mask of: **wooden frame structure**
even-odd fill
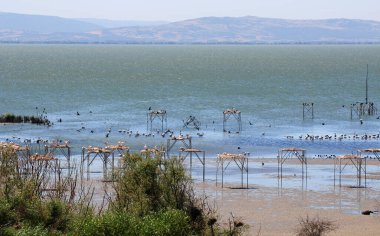
[[[24,146],[18,144],[5,142],[6,143],[0,143],[1,147],[8,149],[16,154],[17,160],[17,172],[25,177],[33,176],[40,181],[42,194],[42,192],[53,191],[57,191],[57,183],[60,181],[61,177],[60,161],[51,154],[38,154],[38,153],[31,155],[30,147],[28,145]]]
[[[241,154],[223,153],[217,155],[217,159],[216,180],[216,187],[218,183],[219,168],[220,170],[221,168],[222,176],[222,189],[224,185],[224,176],[225,170],[229,167],[231,163],[235,163],[238,168],[240,169],[241,173],[241,186],[243,189],[244,185],[244,171],[246,175],[246,187],[248,190],[248,171],[249,173],[248,164],[248,156]]]
[[[377,108],[375,107],[373,102],[367,102],[365,103],[361,102],[357,102],[352,104],[351,105],[351,112],[350,114],[351,120],[353,119],[354,115],[360,118],[367,115],[369,116],[377,114]]]
[[[367,69],[365,86],[366,90],[365,91],[365,102],[358,102],[351,104],[351,121],[353,118],[353,113],[359,117],[357,118],[361,118],[363,116],[367,115],[369,116],[377,114],[377,108],[375,107],[373,102],[369,102],[368,89],[368,79],[369,81],[368,72],[368,63],[367,65]]]
[[[27,171],[27,175],[38,175],[38,179],[42,180],[42,186],[44,186],[43,191],[57,191],[57,183],[59,183],[61,179],[61,170],[60,163],[59,159],[50,154],[34,154],[29,157],[28,162],[23,164],[28,165],[24,167]]]
[[[129,153],[129,149],[130,150],[128,146],[126,146],[124,142],[120,141],[118,142],[116,143],[118,144],[112,145],[108,145],[104,148],[111,151],[112,153],[113,154],[117,152],[120,155],[118,156],[122,156]]]
[[[67,167],[70,173],[71,167],[71,148],[69,144],[69,141],[66,141],[62,144],[60,144],[56,142],[54,142],[49,145],[45,145],[45,155],[48,155],[57,156],[57,152],[63,156],[66,159],[67,163]]]
[[[86,167],[87,179],[88,181],[91,173],[90,168],[94,161],[98,158],[102,161],[103,169],[103,177],[105,181],[114,180],[115,162],[115,154],[116,152],[122,155],[129,152],[129,147],[124,145],[124,142],[119,142],[115,145],[108,145],[104,148],[100,147],[95,147],[91,146],[87,147],[82,147],[82,158],[81,163],[82,161],[81,168],[82,168],[81,173],[83,177],[84,171],[83,166],[85,162],[87,163]],[[108,172],[109,166],[111,169],[111,179],[109,179]]]
[[[228,120],[232,117],[233,118],[237,121],[238,125],[238,132],[241,132],[242,130],[241,112],[241,111],[234,108],[230,109],[227,109],[223,111],[223,132],[227,132],[226,128],[226,124]]]
[[[367,172],[366,167],[366,158],[363,157],[359,155],[348,154],[346,155],[337,156],[334,160],[334,185],[335,187],[336,178],[336,174],[339,174],[339,186],[341,186],[341,179],[342,173],[347,166],[351,164],[355,167],[356,173],[356,177],[357,183],[356,187],[363,187],[362,184],[362,179],[364,174],[364,187],[366,187],[366,176]]]
[[[191,127],[194,128],[198,130],[200,129],[201,123],[195,116],[190,115],[186,120],[183,120],[184,126],[183,124],[183,128],[189,128],[189,126],[193,126]]]
[[[0,144],[2,149],[8,149],[15,153],[17,157],[18,164],[17,165],[17,172],[21,174],[26,174],[28,173],[29,159],[31,154],[30,153],[30,148],[28,145],[24,146],[15,143],[5,142],[1,142]]]
[[[305,120],[305,118],[310,117],[308,118],[314,119],[314,104],[313,102],[309,103],[305,103],[307,102],[303,103],[303,120]]]
[[[189,156],[190,160],[189,159],[190,165],[190,176],[192,172],[192,164],[193,154],[196,156],[202,165],[203,167],[203,183],[205,180],[205,151],[204,151],[197,149],[180,148],[179,154],[179,158],[182,162],[183,161]],[[184,154],[186,155],[183,155]]]
[[[90,176],[90,167],[96,158],[100,158],[103,164],[103,175],[104,179],[108,179],[107,171],[108,167],[108,164],[110,164],[112,169],[112,173],[114,170],[114,157],[110,154],[112,154],[111,150],[99,147],[94,147],[91,146],[87,147],[82,147],[82,167],[87,160],[86,170],[87,176],[87,180],[89,180]]]
[[[306,150],[302,148],[281,148],[283,149],[279,149],[277,158],[278,164],[278,177],[281,181],[281,185],[282,187],[283,171],[283,165],[287,159],[289,159],[295,157],[299,160],[302,166],[302,180],[303,180],[305,176],[307,181],[307,163]]]
[[[161,122],[161,132],[165,131],[164,130],[164,123],[165,125],[165,129],[167,129],[167,114],[166,110],[158,110],[156,111],[151,111],[147,113],[147,131],[152,131],[153,129],[153,123],[156,118],[160,120]]]
[[[28,146],[23,146],[16,144],[12,144],[12,147],[13,149],[16,153],[19,159],[27,159],[29,158],[31,154],[30,151],[30,147]]]
[[[26,159],[29,158],[30,154],[30,147],[26,145],[27,146],[23,146],[15,143],[4,142],[1,142],[0,144],[2,148],[8,148],[13,151],[14,151],[19,159],[24,158]]]
[[[155,158],[159,157],[162,158],[162,156],[165,160],[165,151],[156,147],[152,148],[150,148],[146,146],[144,146],[144,150],[143,148],[140,152],[140,154],[146,158]]]
[[[376,159],[380,161],[380,148],[374,148],[372,149],[361,149],[358,151],[360,156],[364,155],[365,154],[369,155],[372,154]],[[366,158],[365,156],[364,158]]]
[[[192,149],[192,140],[191,136],[187,135],[185,137],[181,135],[177,136],[173,136],[172,138],[168,139],[167,140],[166,157],[169,158],[170,158],[170,152],[174,146],[177,142],[181,142],[187,150],[188,149]]]

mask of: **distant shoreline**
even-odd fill
[[[380,42],[262,42],[242,43],[236,42],[208,43],[186,42],[182,43],[174,42],[80,42],[58,41],[45,41],[47,42],[31,41],[20,42],[10,41],[0,41],[0,45],[196,45],[205,46],[209,45],[232,46],[236,45],[237,46],[245,46],[243,45],[252,46],[260,46],[291,45],[297,46],[300,45],[314,45],[316,46],[331,45],[380,45]]]

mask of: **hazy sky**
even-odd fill
[[[253,16],[283,18],[290,19],[315,19],[338,18],[344,18],[367,19],[380,21],[380,0],[0,0],[0,11],[5,12],[26,13],[30,14],[51,15],[72,18],[100,18],[124,20],[153,20],[176,21],[193,18],[208,16],[244,16],[249,15]]]

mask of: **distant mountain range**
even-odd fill
[[[242,17],[208,17],[169,23],[163,22],[114,21],[98,19],[69,19],[51,16],[43,16],[6,13],[0,13],[0,42],[7,43],[126,43],[199,44],[262,44],[285,43],[293,44],[304,43],[380,43],[380,22],[364,20],[342,19],[312,20],[291,20],[264,18],[250,16]]]
[[[95,24],[104,28],[117,28],[121,27],[140,26],[150,26],[161,25],[169,23],[170,22],[164,21],[142,21],[122,20],[113,20],[103,19],[85,18],[79,18],[75,20]]]
[[[28,15],[24,14],[6,13],[0,13],[0,32],[17,32],[22,35],[25,34],[35,33],[40,34],[63,33],[80,33],[87,32],[93,30],[103,28],[100,26],[95,24],[77,20],[58,17],[52,16]]]

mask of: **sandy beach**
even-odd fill
[[[307,163],[311,165],[334,165],[334,159],[332,158],[307,158]],[[250,158],[250,163],[263,163],[261,162],[268,163],[277,163],[277,158],[252,158],[254,157]],[[293,165],[300,164],[299,160],[296,158],[290,158],[286,160],[286,164],[291,164]],[[366,159],[367,165],[376,165],[380,164],[379,160],[375,159],[367,159],[369,158]]]
[[[217,187],[215,181],[209,180],[205,182],[195,182],[196,193],[200,196],[206,196],[209,205],[215,208],[220,219],[219,223],[227,225],[228,219],[232,214],[238,219],[249,225],[246,235],[294,235],[299,224],[300,219],[308,216],[312,218],[315,217],[332,221],[338,228],[327,235],[379,235],[380,229],[380,214],[362,215],[361,212],[365,210],[379,211],[380,205],[380,192],[378,188],[378,183],[380,179],[379,173],[370,173],[373,182],[371,187],[363,188],[353,188],[347,185],[340,186],[331,184],[332,185],[322,187],[317,191],[313,188],[307,189],[303,185],[299,185],[288,187],[269,186],[260,184],[260,179],[256,179],[250,180],[249,189],[239,189],[240,185],[239,180],[226,183],[223,189],[219,183]],[[333,160],[311,159],[308,164],[311,169],[316,165],[333,165]],[[276,163],[277,159],[255,159],[255,162]],[[288,166],[295,167],[299,164],[296,159],[292,159],[287,162]],[[370,160],[366,165],[374,167],[380,164],[378,160]],[[343,178],[354,180],[357,176],[347,174]],[[290,177],[283,180],[285,182],[296,181],[297,176],[294,179]],[[275,183],[277,177],[272,174],[271,177]],[[250,162],[251,166],[255,164]]]
[[[352,169],[348,169],[342,176],[343,181],[341,186],[330,177],[324,180],[319,179],[322,175],[313,172],[327,168],[329,175],[333,175],[332,171],[335,161],[331,159],[308,159],[308,167],[310,171],[308,177],[308,184],[302,181],[301,175],[294,176],[292,172],[284,172],[283,187],[278,186],[277,169],[271,172],[258,172],[264,162],[264,168],[270,168],[277,167],[277,158],[250,158],[249,189],[241,188],[239,170],[233,170],[226,174],[223,189],[219,178],[216,186],[214,169],[210,170],[205,182],[202,182],[200,176],[195,176],[194,186],[197,196],[206,199],[210,207],[215,210],[221,226],[228,227],[228,220],[232,215],[249,226],[245,235],[294,235],[301,219],[318,217],[333,222],[338,228],[327,235],[374,235],[379,235],[380,229],[380,214],[362,215],[361,212],[367,210],[380,211],[380,172],[367,172],[368,187],[364,188],[351,187],[355,184],[356,176]],[[97,187],[94,197],[95,202],[102,203],[105,186],[108,193],[112,192],[110,183],[103,182],[96,178],[92,178],[92,186]],[[300,162],[296,159],[292,158],[286,161],[287,170],[294,171],[300,169]],[[372,170],[380,167],[380,161],[372,159],[367,161],[367,167]],[[211,168],[215,163],[207,163],[207,168]],[[231,166],[230,169],[236,169],[236,166]]]
[[[209,196],[208,200],[210,205],[215,206],[222,222],[226,224],[231,213],[242,221],[250,226],[246,235],[294,235],[300,219],[307,216],[312,217],[318,217],[332,221],[339,227],[330,235],[379,235],[380,229],[380,215],[372,215],[368,216],[344,211],[344,200],[338,191],[329,193],[323,192],[305,191],[294,189],[284,189],[260,187],[253,189],[236,189],[215,187],[213,183],[197,184],[197,190],[202,191]],[[380,202],[373,199],[360,199],[360,205],[363,210],[367,209],[378,210]],[[367,189],[367,195],[373,194],[373,191]],[[352,192],[357,192],[357,189],[350,189]],[[350,191],[347,189],[342,189],[342,191]]]

